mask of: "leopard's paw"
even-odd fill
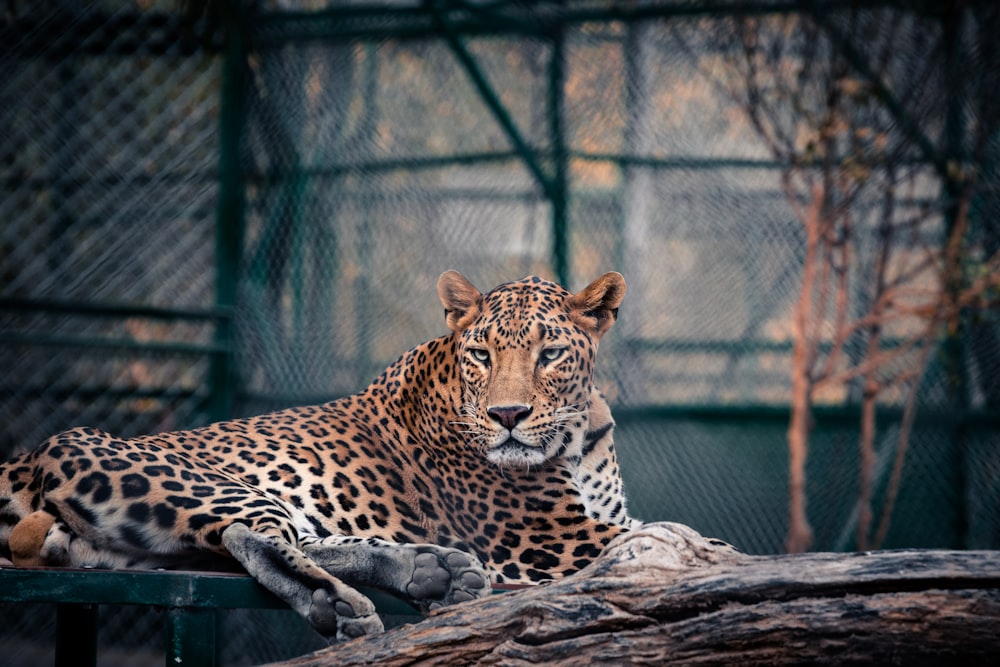
[[[354,599],[354,604],[343,599],[322,587],[313,591],[310,605],[305,617],[316,631],[334,641],[339,642],[347,641],[364,635],[379,633],[385,630],[382,621],[375,612],[374,605],[366,597],[359,595]]]
[[[475,557],[459,550],[431,545],[416,545],[412,547],[416,552],[413,561],[413,570],[411,579],[404,589],[411,603],[424,613],[449,605],[481,598],[489,594],[491,589],[490,579],[483,567]]]
[[[377,615],[373,602],[360,592],[328,573],[297,548],[278,536],[255,533],[239,522],[228,527],[222,535],[224,545],[257,581],[287,603],[308,621],[317,632],[331,641],[346,641],[363,635],[381,632],[384,624]]]

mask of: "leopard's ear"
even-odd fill
[[[617,318],[618,310],[626,291],[626,285],[623,276],[616,272],[609,272],[600,277],[570,299],[570,304],[574,321],[587,332],[599,338],[612,326]]]
[[[439,277],[437,287],[439,297],[444,308],[446,322],[450,329],[457,333],[466,329],[478,316],[482,295],[461,273],[453,270],[448,270]]]

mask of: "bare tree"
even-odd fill
[[[984,255],[969,233],[969,203],[976,194],[978,163],[999,123],[994,91],[979,72],[962,84],[964,70],[978,71],[962,58],[988,59],[976,66],[997,69],[997,50],[984,24],[998,25],[996,7],[979,15],[960,4],[930,15],[892,9],[732,18],[719,34],[726,67],[714,77],[744,112],[750,125],[784,167],[780,183],[804,231],[804,252],[799,296],[792,312],[791,415],[789,425],[789,526],[785,548],[790,552],[806,551],[814,542],[806,508],[806,471],[812,407],[818,399],[841,400],[853,391],[860,393],[860,460],[856,542],[858,549],[878,548],[887,534],[917,405],[917,390],[932,353],[944,337],[958,335],[964,312],[993,305],[1000,275],[1000,254]],[[892,475],[874,535],[873,496],[878,406],[889,401],[903,407]],[[974,121],[965,133],[951,113],[955,103],[974,112]],[[986,102],[962,104],[973,87]],[[942,128],[940,142],[930,139],[935,128]],[[938,205],[926,204],[941,192]]]

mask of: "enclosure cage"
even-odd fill
[[[813,325],[812,349],[840,381],[819,382],[811,395],[806,497],[814,550],[856,549],[863,468],[876,515],[892,505],[882,547],[1000,548],[1000,351],[996,298],[1000,238],[998,9],[992,2],[632,1],[383,0],[379,2],[295,1],[40,0],[5,3],[0,27],[0,350],[0,456],[16,455],[73,425],[91,425],[124,436],[183,428],[353,394],[411,346],[447,332],[434,286],[440,272],[457,268],[481,289],[535,273],[576,290],[609,269],[623,272],[629,288],[618,322],[601,343],[597,374],[617,420],[616,442],[633,516],[678,521],[755,553],[781,553],[789,528],[789,428],[800,327]],[[261,633],[273,624],[230,614],[231,665],[273,659],[310,648],[309,631]],[[102,633],[121,650],[138,650],[157,629],[156,616],[111,610]],[[871,322],[886,276],[911,278],[906,294],[934,297],[891,321]],[[31,649],[46,625],[6,609],[2,642]],[[804,286],[814,241],[828,250],[829,301]],[[876,427],[868,457],[860,446],[867,413]],[[819,242],[810,234],[810,214],[832,223]],[[872,350],[890,362],[868,373]],[[838,316],[863,326],[838,330]]]

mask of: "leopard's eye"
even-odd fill
[[[552,363],[562,357],[566,351],[566,347],[554,347],[543,349],[540,354],[540,361],[544,364]]]
[[[469,348],[468,352],[471,357],[476,361],[480,363],[485,365],[489,363],[490,356],[488,350],[480,348]]]

